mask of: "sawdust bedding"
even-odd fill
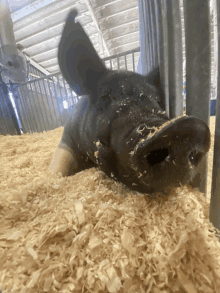
[[[16,136],[0,136],[0,291],[13,293],[40,292],[126,292],[130,293],[143,292],[165,293],[176,292],[197,293],[220,292],[220,245],[212,225],[209,221],[209,197],[205,198],[198,190],[193,190],[188,187],[173,189],[167,199],[151,199],[137,192],[131,192],[123,186],[108,179],[102,172],[95,169],[86,170],[71,177],[62,178],[58,175],[48,174],[47,169],[54,151],[62,135],[63,127],[45,133]],[[209,154],[209,190],[210,186],[213,145],[212,139],[212,148]],[[214,121],[215,117],[211,117],[211,129],[214,134]]]

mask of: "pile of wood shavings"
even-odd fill
[[[212,225],[209,221],[209,203],[200,192],[187,187],[172,189],[169,198],[151,199],[137,192],[131,192],[121,184],[111,181],[100,171],[93,169],[87,170],[70,177],[63,178],[59,176],[48,174],[47,169],[53,153],[61,137],[63,129],[59,128],[46,133],[29,135],[0,137],[0,210],[0,291],[5,292],[95,292],[151,292],[160,293],[185,292],[189,293],[204,292],[220,292],[220,246]]]

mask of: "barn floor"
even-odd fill
[[[86,170],[71,177],[63,178],[56,175],[48,174],[47,170],[53,153],[62,135],[63,127],[52,131],[38,134],[15,136],[0,136],[0,289],[1,293],[74,292],[115,292],[182,293],[205,293],[220,292],[220,246],[212,225],[209,221],[209,202],[211,186],[211,176],[213,144],[209,154],[208,195],[207,199],[197,190],[193,190],[188,187],[172,189],[169,198],[151,199],[136,192],[131,192],[119,183],[112,182],[101,172],[94,169]],[[214,134],[215,116],[210,118],[210,127]]]

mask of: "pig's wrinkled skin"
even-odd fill
[[[85,169],[98,166],[110,177],[123,183],[132,189],[145,193],[163,191],[165,187],[182,185],[191,182],[196,174],[195,168],[209,149],[210,145],[210,132],[208,126],[201,120],[195,117],[184,116],[170,122],[165,113],[163,92],[160,86],[158,68],[146,77],[132,72],[119,72],[106,69],[80,24],[74,22],[77,13],[74,9],[68,16],[59,47],[58,57],[60,68],[64,77],[74,91],[79,95],[87,95],[80,99],[73,109],[69,119],[66,123],[61,141],[53,157],[49,170],[54,173],[61,172],[63,176],[72,175]],[[164,125],[159,131],[154,128]]]

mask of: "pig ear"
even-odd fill
[[[165,109],[165,98],[164,93],[161,82],[160,75],[159,67],[157,67],[151,71],[146,77],[146,82],[156,87],[158,91],[160,99],[159,104],[164,111]]]
[[[73,90],[79,95],[92,94],[96,94],[95,90],[99,81],[107,72],[106,68],[99,57],[94,48],[88,37],[84,31],[80,23],[75,23],[75,19],[77,15],[77,10],[72,10],[69,14],[66,21],[59,46],[58,55],[59,66],[64,77]]]

